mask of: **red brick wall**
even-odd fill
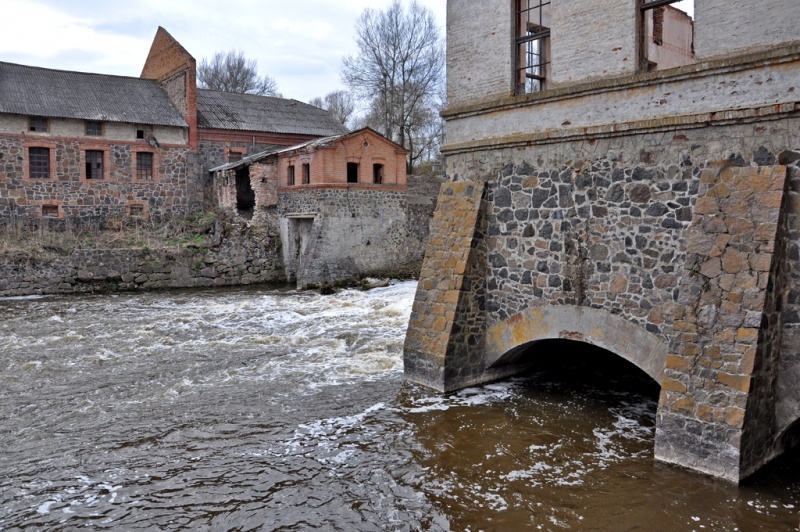
[[[173,103],[189,125],[189,144],[191,149],[197,150],[197,122],[196,103],[197,95],[196,60],[163,28],[159,26],[140,77],[146,79],[155,79],[164,87]]]

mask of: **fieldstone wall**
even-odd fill
[[[208,176],[208,171],[212,168],[228,163],[227,148],[236,148],[241,150],[245,156],[278,147],[278,145],[272,144],[245,142],[233,142],[206,140],[200,140],[198,143],[198,152],[200,155],[200,162],[204,176]]]
[[[297,250],[285,256],[288,270],[294,272],[299,287],[356,280],[366,276],[397,277],[412,277],[418,273],[422,260],[422,243],[428,238],[427,226],[420,223],[408,224],[409,216],[406,192],[402,190],[361,189],[353,188],[323,188],[278,192],[278,214],[281,219],[282,239],[286,250]],[[426,219],[424,211],[417,202],[411,214]],[[301,220],[312,218],[314,223],[309,232]],[[427,207],[429,214],[434,210],[431,202]],[[303,238],[303,242],[297,246],[294,241]]]
[[[0,297],[46,294],[61,294],[106,291],[244,285],[263,283],[286,282],[276,225],[263,223],[256,228],[237,223],[224,224],[215,226],[214,242],[210,248],[185,247],[166,250],[132,249],[93,250],[87,249],[76,250],[68,255],[45,258],[0,257]]]
[[[58,219],[80,224],[90,223],[104,227],[110,218],[125,219],[130,216],[130,205],[144,205],[143,215],[159,219],[185,216],[200,209],[202,202],[202,188],[195,176],[196,155],[186,148],[174,147],[156,148],[144,143],[146,150],[155,153],[156,175],[153,180],[136,180],[133,173],[135,154],[141,148],[137,145],[108,143],[90,147],[106,150],[104,179],[87,180],[83,174],[83,151],[90,148],[80,140],[45,140],[52,152],[51,160],[55,162],[50,179],[30,179],[26,177],[27,149],[23,138],[0,138],[0,224],[21,220],[31,223],[43,217],[42,205],[58,205]],[[42,143],[42,139],[35,139],[34,146]]]

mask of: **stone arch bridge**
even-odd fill
[[[800,152],[784,152],[769,165],[721,163],[694,167],[678,164],[657,168],[603,160],[590,163],[568,162],[555,167],[527,162],[525,152],[506,152],[483,164],[485,178],[454,180],[442,186],[405,343],[405,371],[407,379],[445,392],[509,376],[525,369],[539,340],[559,338],[582,341],[613,352],[639,367],[661,385],[656,434],[655,458],[738,482],[789,447],[800,423],[800,359],[796,326],[800,321],[800,255],[796,192],[800,190]]]

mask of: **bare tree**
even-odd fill
[[[241,51],[230,50],[226,53],[216,52],[210,61],[204,58],[198,67],[197,78],[201,88],[244,94],[252,94],[272,96],[279,96],[277,85],[274,79],[267,75],[260,77],[257,70],[257,62],[253,59],[248,60]]]
[[[444,46],[440,31],[430,10],[412,1],[408,10],[404,10],[399,0],[394,0],[385,12],[367,8],[356,23],[358,55],[346,57],[343,61],[343,80],[362,101],[367,102],[368,110],[366,123],[410,151],[409,170],[420,154],[415,152],[415,137],[421,127],[431,120],[436,120],[437,107],[436,100],[444,80]]]
[[[324,98],[317,97],[309,101],[309,104],[326,110],[344,125],[347,126],[355,110],[356,105],[355,100],[350,92],[343,90],[337,90],[327,94]]]

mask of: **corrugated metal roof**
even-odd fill
[[[0,112],[27,115],[155,125],[188,127],[187,123],[172,104],[166,93],[155,81],[137,78],[57,70],[0,62]]]
[[[240,94],[200,89],[197,95],[197,126],[203,128],[323,136],[336,135],[346,133],[347,129],[327,111],[296,100],[248,94]]]

